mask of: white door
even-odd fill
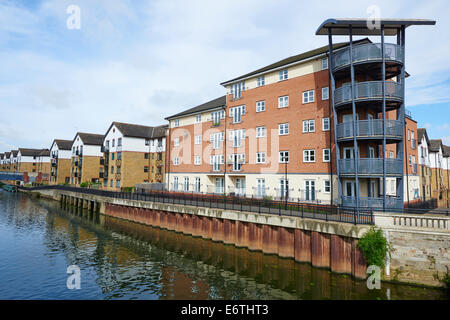
[[[216,193],[221,194],[225,193],[224,192],[224,178],[216,178],[215,183],[215,185]]]
[[[265,179],[257,179],[257,196],[260,197],[264,197],[265,195]]]
[[[241,178],[237,178],[236,181],[236,188],[235,193],[238,195],[245,195],[245,180]]]
[[[305,200],[308,201],[315,201],[315,180],[305,180]]]

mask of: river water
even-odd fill
[[[33,199],[26,195],[0,191],[0,299],[384,299],[448,299],[447,292],[442,290],[394,284],[382,283],[380,290],[368,290],[365,281],[352,280],[349,276],[334,274],[326,270],[311,267],[310,265],[268,255],[156,228],[128,222],[109,217],[84,214],[78,209],[62,209],[59,203],[42,199]],[[69,290],[67,286],[67,267],[73,265],[79,266],[81,288]]]

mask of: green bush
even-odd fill
[[[131,192],[129,193],[133,192],[134,188],[135,187],[123,187],[122,190],[124,192]]]
[[[358,242],[358,246],[361,250],[368,265],[375,265],[381,268],[385,268],[385,259],[386,255],[390,250],[389,244],[383,234],[381,229],[375,229],[373,226]]]
[[[80,184],[81,189],[82,188],[86,188],[89,187],[89,183],[88,182],[84,182]]]

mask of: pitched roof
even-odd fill
[[[5,159],[10,158],[10,156],[11,152],[5,152],[4,156],[5,154]]]
[[[329,52],[329,46],[328,45],[306,52],[293,56],[289,57],[256,70],[238,77],[221,83],[221,85],[225,85],[229,83],[233,82],[264,72],[287,65],[314,57],[319,55],[324,54]],[[349,42],[344,42],[340,43],[333,44],[333,50],[335,50],[348,46]],[[355,44],[370,43],[372,42],[368,38],[358,40],[352,42]]]
[[[50,156],[50,150],[48,149],[41,149],[39,153],[39,156]]]
[[[0,153],[0,159],[3,159],[4,157],[4,153]]]
[[[11,150],[11,153],[13,157],[17,157],[18,151],[19,150]]]
[[[439,149],[442,145],[442,140],[440,139],[436,139],[434,140],[430,140],[430,145],[429,150],[433,152],[439,152]]]
[[[442,145],[443,151],[443,156],[446,157],[450,157],[450,146]]]
[[[21,156],[35,156],[39,155],[39,153],[43,150],[41,149],[23,148],[19,148],[19,150],[21,154]]]
[[[89,133],[78,132],[72,142],[72,145],[78,135],[85,145],[96,145],[101,146],[103,143],[104,135],[99,134],[95,134]]]
[[[420,143],[421,142],[424,135],[425,135],[425,137],[428,147],[430,144],[430,143],[427,132],[425,128],[418,128],[417,131],[418,139],[418,143]]]
[[[167,125],[163,125],[155,127],[118,122],[113,122],[110,127],[107,131],[108,134],[113,125],[117,127],[124,136],[140,138],[159,138],[165,136],[165,130],[167,127]]]
[[[179,113],[166,118],[164,119],[168,120],[182,116],[201,112],[222,107],[226,106],[226,97],[225,95],[223,96],[215,99],[202,104]]]
[[[55,139],[53,143],[57,143],[55,144],[57,145],[59,150],[71,150],[73,141],[69,140]],[[53,144],[52,145],[53,147]]]

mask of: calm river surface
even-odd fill
[[[0,299],[448,299],[446,291],[382,283],[381,290],[367,290],[365,281],[356,281],[347,276],[332,274],[327,271],[289,260],[184,235],[102,216],[96,218],[83,216],[80,212],[60,208],[59,203],[40,199],[33,199],[28,196],[0,191]],[[77,265],[81,271],[81,290],[69,290],[66,284],[68,276],[67,267],[71,265]]]

